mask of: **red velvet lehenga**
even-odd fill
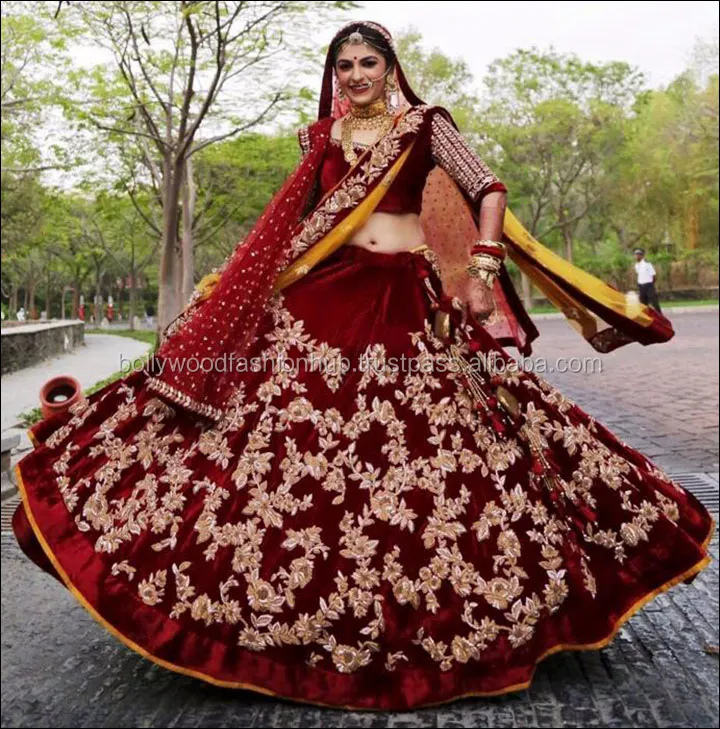
[[[60,579],[105,627],[136,651],[166,667],[214,683],[323,705],[394,710],[519,690],[527,686],[540,659],[558,650],[602,648],[641,605],[676,583],[691,580],[707,563],[712,519],[697,500],[539,376],[511,369],[488,376],[467,371],[477,352],[510,359],[489,329],[463,320],[457,307],[447,331],[436,326],[446,299],[434,256],[426,250],[387,255],[345,245],[331,253],[295,282],[270,297],[245,351],[246,361],[264,364],[207,379],[136,372],[32,430],[37,447],[18,467],[24,502],[13,522],[20,545],[33,560]],[[193,333],[222,339],[205,325],[221,316],[212,298],[182,321],[155,364],[191,345]],[[214,403],[225,385],[230,393],[218,417],[197,405]],[[332,143],[324,138],[322,165],[339,164]],[[320,140],[330,127],[321,124],[309,133]],[[391,186],[385,206],[398,203]],[[337,183],[325,177],[320,194]],[[220,281],[232,278],[232,262]]]

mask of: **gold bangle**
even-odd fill
[[[470,262],[476,262],[477,264],[487,268],[499,268],[502,264],[502,260],[493,254],[485,253],[476,253],[470,256]]]
[[[481,271],[480,275],[477,278],[485,284],[488,289],[493,289],[496,279],[496,274],[493,272],[485,270],[486,271]]]
[[[466,269],[467,274],[472,278],[481,278],[485,273],[489,273],[496,275],[500,270],[502,263],[497,257],[490,255],[477,254],[471,257]]]

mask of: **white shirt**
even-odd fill
[[[644,259],[635,263],[635,268],[638,280],[638,284],[640,285],[652,283],[656,274],[654,267],[646,260]]]

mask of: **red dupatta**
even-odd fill
[[[309,214],[303,215],[311,197],[329,135],[332,119],[326,119],[313,126],[307,154],[265,210],[248,236],[225,262],[209,295],[196,295],[184,312],[167,330],[165,339],[156,355],[149,386],[170,400],[200,414],[219,420],[230,403],[235,387],[234,369],[248,351],[271,296],[279,289],[308,272],[313,265],[311,250],[330,252],[346,241],[364,222],[380,201],[399,168],[404,163],[425,120],[422,108],[412,108],[397,117],[393,129],[381,140],[362,154],[343,179],[317,203]]]

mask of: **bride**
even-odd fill
[[[341,28],[328,49],[318,121],[298,133],[303,159],[247,236],[217,273],[204,280],[183,314],[171,325],[151,366],[109,386],[31,431],[36,447],[17,467],[23,502],[13,518],[16,536],[28,556],[66,585],[94,617],[126,645],[162,666],[225,687],[243,688],[316,704],[391,711],[527,688],[539,661],[555,651],[602,648],[639,607],[674,584],[691,581],[707,563],[712,519],[696,499],[544,380],[514,366],[505,345],[527,354],[537,333],[514,291],[503,261],[509,255],[596,349],[604,352],[632,341],[650,345],[673,336],[667,320],[562,260],[531,238],[506,206],[506,188],[469,148],[445,108],[424,104],[409,87],[385,27],[360,21]]]

